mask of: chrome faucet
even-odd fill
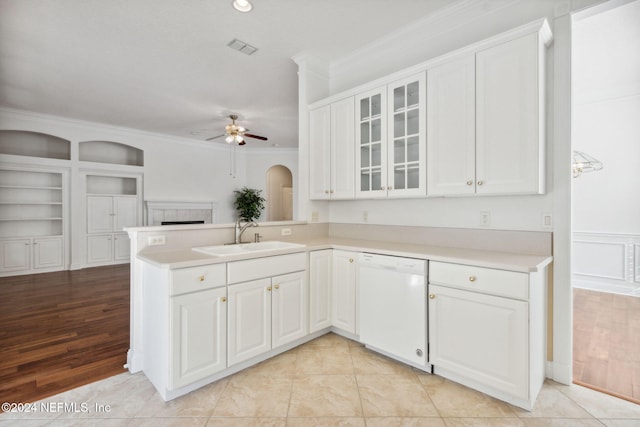
[[[245,223],[244,225],[241,225],[241,221],[242,220],[238,219],[235,224],[235,244],[237,244],[241,243],[242,234],[243,234],[246,229],[252,226],[257,227],[259,227],[257,223],[253,221]]]

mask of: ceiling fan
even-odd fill
[[[246,137],[252,138],[264,141],[268,141],[268,138],[263,136],[247,133],[250,130],[236,124],[238,117],[235,113],[228,116],[232,121],[232,123],[226,125],[224,134],[219,135],[205,139],[208,141],[217,139],[223,137],[225,137],[226,142],[230,144],[234,143],[237,145],[245,145],[246,143],[244,139]]]

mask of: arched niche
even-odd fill
[[[293,183],[291,171],[286,167],[282,165],[274,165],[267,170],[266,177],[267,221],[274,221],[293,220],[293,206],[292,183]]]
[[[137,166],[144,166],[144,151],[135,147],[120,143],[109,141],[85,141],[80,143],[79,148],[79,159],[82,161]]]
[[[54,159],[70,160],[70,141],[51,135],[37,132],[16,130],[0,130],[0,154],[16,155]]]

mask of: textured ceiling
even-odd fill
[[[290,57],[303,51],[328,60],[335,60],[451,3],[446,0],[253,0],[254,10],[247,14],[235,11],[228,0],[0,0],[0,106],[138,129],[181,137],[202,139],[222,133],[229,113],[239,113],[241,123],[256,134],[269,136],[269,143],[287,147],[297,147],[297,68]],[[247,56],[225,46],[235,37],[260,49],[253,56]]]

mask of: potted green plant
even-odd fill
[[[264,204],[266,199],[261,196],[261,190],[246,188],[248,187],[244,187],[240,190],[235,190],[234,192],[236,196],[234,205],[238,214],[239,219],[248,222],[254,221],[259,218],[265,206]]]

